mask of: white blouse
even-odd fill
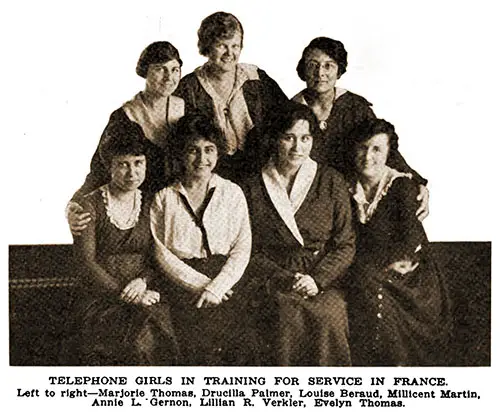
[[[228,259],[219,274],[213,280],[184,263],[181,259],[206,258],[208,254],[204,246],[202,232],[183,202],[181,194],[189,201],[186,190],[180,182],[164,188],[156,194],[151,209],[151,227],[156,246],[156,259],[163,272],[178,285],[195,292],[205,289],[220,298],[239,281],[249,261],[251,250],[251,234],[247,203],[244,194],[239,186],[214,174],[209,184],[209,189],[214,189],[212,197],[203,214],[202,222],[206,232],[210,253],[214,255],[226,255]]]

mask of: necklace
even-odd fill
[[[332,111],[333,105],[336,99],[336,89],[334,86],[333,93],[333,97],[331,101],[331,105],[329,106],[329,110],[327,115],[325,119],[323,119],[319,120],[319,126],[320,130],[324,131],[327,129],[328,125],[327,121],[326,121],[330,115],[331,111]]]

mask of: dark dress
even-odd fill
[[[161,301],[151,306],[146,306],[126,303],[118,298],[124,287],[131,281],[137,278],[146,279],[148,289],[155,289],[156,274],[152,266],[151,252],[153,241],[150,230],[149,209],[150,201],[143,197],[141,212],[137,223],[132,229],[122,230],[111,223],[107,214],[100,188],[83,198],[83,207],[91,214],[92,220],[81,236],[74,236],[74,249],[81,264],[82,290],[82,299],[79,305],[77,320],[80,326],[80,347],[81,363],[88,365],[171,365],[177,363],[178,347],[172,326],[169,308],[164,293],[161,294]]]
[[[351,158],[349,154],[352,146],[349,141],[350,134],[359,124],[368,119],[377,118],[372,109],[372,104],[363,97],[348,91],[346,91],[335,100],[329,116],[326,121],[326,127],[324,130],[318,129],[314,137],[314,144],[311,153],[311,158],[322,164],[328,165],[333,167],[347,177],[352,173],[352,168]],[[391,152],[387,164],[398,171],[412,173],[414,179],[417,183],[426,185],[427,181],[421,177],[418,173],[411,169],[397,149]],[[304,90],[293,98],[293,100],[308,105],[304,97]]]
[[[219,161],[218,174],[239,183],[251,174],[257,172],[262,150],[261,138],[269,117],[276,113],[282,104],[288,102],[287,97],[276,82],[261,69],[257,69],[258,79],[247,80],[242,86],[244,99],[246,103],[250,117],[253,123],[254,127],[249,133],[245,142],[245,147],[243,151],[237,151],[234,155],[222,157]],[[214,102],[200,82],[194,71],[182,78],[175,94],[185,100],[185,111],[187,115],[194,111],[199,111],[211,119],[215,119]]]
[[[285,366],[298,365],[337,366],[350,364],[347,312],[341,280],[353,258],[355,250],[355,240],[351,222],[351,211],[346,183],[338,172],[325,166],[318,166],[313,182],[302,204],[295,215],[295,221],[304,241],[303,247],[293,235],[276,209],[266,189],[262,176],[257,176],[248,180],[245,187],[252,225],[253,251],[247,271],[248,280],[255,286],[256,309],[255,314],[259,322],[263,336],[267,337],[269,352],[274,354],[268,363]],[[296,272],[308,274],[314,279],[320,291],[318,295],[306,299],[291,290]]]
[[[130,119],[123,108],[119,108],[112,113],[108,123],[102,134],[97,148],[92,158],[90,166],[90,171],[87,176],[84,183],[71,199],[78,201],[86,194],[111,181],[109,170],[104,164],[100,154],[100,149],[109,131],[117,126],[121,126],[122,131],[132,128],[137,128],[138,124]],[[165,186],[168,174],[165,173],[167,151],[153,143],[144,136],[145,154],[147,161],[147,166],[146,177],[141,187],[146,193],[153,194]]]
[[[357,238],[357,250],[355,260],[351,268],[348,282],[352,283],[348,299],[352,354],[354,363],[358,365],[437,365],[445,360],[445,347],[450,318],[450,311],[446,287],[443,277],[431,256],[427,239],[422,225],[415,215],[417,190],[414,182],[405,176],[394,180],[386,195],[381,199],[371,219],[364,224],[356,220]],[[386,269],[388,265],[400,260],[407,260],[420,263],[415,270],[404,275]]]

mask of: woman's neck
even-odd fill
[[[381,170],[377,175],[371,176],[360,176],[359,180],[362,186],[368,201],[369,200],[372,200],[384,175],[385,170]]]
[[[131,190],[123,190],[117,186],[112,182],[110,182],[108,186],[110,195],[116,200],[124,203],[132,201],[134,199],[137,189]]]
[[[307,89],[307,96],[310,102],[321,107],[325,108],[332,105],[335,99],[336,93],[335,87],[325,92],[319,92],[312,90]]]
[[[153,92],[147,90],[147,89],[142,92],[142,96],[144,104],[149,108],[153,110],[163,109],[166,108],[169,98],[169,96],[165,96],[153,93]]]
[[[210,181],[214,174],[210,174],[212,175],[206,177],[204,176],[200,177],[192,176],[184,176],[182,180],[181,179],[182,184],[186,190],[191,191],[195,191],[206,190],[208,187]]]
[[[216,82],[227,83],[232,85],[234,82],[236,74],[236,67],[230,71],[222,71],[219,67],[208,62],[206,65],[206,71],[208,78]]]

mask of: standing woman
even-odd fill
[[[172,133],[173,127],[179,118],[184,115],[184,101],[180,98],[172,95],[180,82],[182,61],[176,48],[167,41],[158,41],[147,46],[141,54],[136,67],[136,73],[146,81],[144,91],[140,92],[112,113],[91,162],[90,172],[81,188],[76,192],[67,208],[70,227],[73,233],[81,231],[89,220],[89,215],[82,210],[78,202],[81,197],[109,181],[110,176],[102,157],[101,148],[111,130],[117,126],[129,128],[137,124],[143,130],[145,141],[145,152],[148,162],[145,180],[141,188],[146,192],[153,193],[163,188],[171,172],[170,148],[173,140]]]
[[[422,225],[415,215],[417,188],[407,173],[400,172],[388,166],[387,161],[396,149],[397,137],[393,126],[384,120],[372,119],[364,122],[354,131],[352,139],[355,173],[351,188],[353,209],[356,213],[357,247],[356,258],[350,271],[352,287],[348,301],[351,335],[351,347],[354,362],[359,365],[392,365],[396,366],[439,365],[446,361],[446,337],[449,328],[450,312],[447,293],[442,275],[430,255],[428,242]]]
[[[345,175],[349,174],[352,168],[349,164],[350,155],[348,153],[351,148],[349,141],[350,134],[363,120],[376,118],[370,104],[366,99],[347,90],[336,86],[337,80],[346,72],[347,64],[347,53],[342,42],[325,37],[319,37],[312,40],[304,50],[297,67],[297,72],[300,79],[306,82],[306,88],[295,96],[293,100],[310,107],[315,115],[319,125],[319,130],[315,138],[315,146],[313,150],[312,157],[320,163],[324,163],[333,167]],[[427,181],[421,177],[418,173],[409,167],[397,149],[397,142],[388,162],[388,165],[402,172],[411,173],[413,178],[420,188],[418,198],[421,202],[416,212],[422,221],[428,214],[428,191],[426,187]]]
[[[313,113],[305,106],[291,102],[279,113],[268,133],[271,146],[271,158],[260,174],[248,180],[245,185],[252,224],[253,252],[247,271],[247,278],[255,284],[260,281],[260,290],[255,290],[254,295],[261,303],[258,315],[263,325],[262,329],[270,341],[269,351],[276,352],[270,363],[283,366],[298,365],[333,366],[348,366],[351,362],[348,341],[348,326],[346,305],[341,281],[354,256],[355,248],[354,233],[351,226],[351,210],[346,184],[341,175],[332,168],[317,163],[310,156],[312,150],[316,121]]]
[[[177,362],[178,348],[173,331],[168,305],[155,287],[157,274],[154,269],[149,213],[151,197],[138,190],[145,178],[146,172],[145,140],[141,128],[135,124],[130,127],[126,125],[115,125],[108,130],[108,139],[101,149],[102,159],[109,172],[110,181],[84,197],[81,202],[84,210],[89,213],[91,220],[79,236],[74,236],[74,248],[82,266],[82,287],[79,310],[77,314],[81,335],[79,341],[81,364],[88,365],[171,365]]]
[[[224,154],[225,142],[216,126],[202,114],[185,115],[178,123],[176,145],[174,153],[183,168],[178,180],[156,194],[151,211],[151,225],[156,245],[156,257],[158,265],[169,283],[172,302],[172,313],[183,356],[182,365],[252,365],[255,348],[251,327],[244,309],[246,302],[245,295],[236,287],[248,263],[251,250],[251,233],[246,200],[240,187],[214,173],[220,154]]]
[[[197,109],[214,121],[222,131],[226,142],[227,150],[221,157],[219,169],[222,174],[238,181],[256,168],[259,152],[259,139],[265,119],[277,110],[282,103],[286,102],[287,98],[276,82],[257,66],[238,63],[243,45],[243,28],[239,20],[232,13],[216,12],[203,20],[198,31],[198,45],[200,54],[209,58],[206,63],[183,78],[176,93],[185,100],[187,114]]]

